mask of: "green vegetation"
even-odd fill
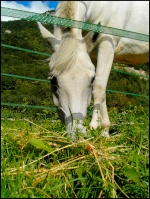
[[[88,130],[87,139],[80,136],[78,142],[72,142],[67,136],[65,128],[56,115],[49,117],[49,113],[43,112],[43,115],[37,113],[37,117],[29,116],[28,110],[19,113],[2,107],[2,122],[1,126],[2,132],[1,150],[2,162],[1,168],[2,172],[2,179],[1,198],[8,198],[57,198],[95,198],[99,197],[103,198],[148,198],[149,174],[148,125],[148,110],[140,106],[136,107],[131,106],[119,115],[114,108],[110,113],[110,117],[112,122],[111,132],[111,136],[108,140],[100,135],[101,128],[95,131]],[[90,114],[86,118],[85,124],[89,130]]]
[[[149,116],[148,109],[148,98],[139,97],[107,92],[107,101],[110,118],[112,125],[110,131],[111,135],[109,139],[102,137],[100,128],[95,131],[89,130],[89,123],[91,118],[92,104],[88,107],[88,114],[85,121],[85,125],[88,130],[86,139],[79,135],[79,142],[73,142],[67,137],[67,133],[64,126],[60,121],[56,111],[41,109],[31,109],[24,107],[11,107],[1,106],[1,147],[1,181],[1,198],[8,198],[98,198],[149,198],[149,181],[148,120]],[[53,106],[50,96],[50,83],[34,81],[2,76],[1,79],[1,102],[19,103],[26,105],[32,105]],[[37,78],[43,79],[47,79],[49,72],[49,68],[47,64],[42,61],[48,57],[2,47],[1,59],[2,73],[7,73]],[[2,22],[1,37],[1,43],[51,54],[52,50],[49,51],[44,47],[42,38],[35,22],[29,22],[21,20],[22,21]],[[112,72],[110,76],[107,89],[140,94],[148,95],[149,89],[148,80],[124,74]],[[143,68],[148,74],[148,64],[135,66],[136,70]],[[5,33],[5,30],[11,30],[11,34]],[[52,25],[47,26],[48,30],[52,30]]]
[[[42,105],[51,106],[52,102],[50,98],[50,87],[49,83],[15,78],[11,77],[2,76],[1,79],[1,101],[6,102],[25,104],[38,105]],[[2,73],[6,73],[42,79],[47,79],[49,74],[49,68],[48,64],[43,62],[47,57],[45,56],[35,54],[21,51],[4,47],[2,47],[2,58],[1,62],[2,68]],[[52,54],[52,49],[46,50],[39,30],[36,23],[23,20],[18,21],[2,22],[1,37],[1,43],[18,47],[46,53]],[[133,93],[148,95],[149,93],[149,81],[146,79],[140,79],[140,77],[130,76],[130,75],[113,72],[111,72],[107,88],[109,90],[115,90]],[[138,104],[143,104],[143,106],[148,106],[148,99],[142,97],[138,97],[127,95],[107,92],[107,101],[108,107],[117,107],[118,111],[125,107],[130,103],[140,105]],[[143,68],[148,74],[148,65],[147,64],[135,66],[135,69],[139,69]],[[53,31],[52,25],[45,25],[46,28]],[[11,30],[10,34],[6,33],[5,30]]]

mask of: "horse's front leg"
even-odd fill
[[[96,75],[95,79],[93,83],[93,92],[94,104],[94,108],[92,118],[90,125],[90,128],[93,129],[97,129],[98,126],[103,127],[102,134],[104,136],[109,137],[109,132],[110,122],[107,110],[106,99],[106,89],[109,76],[112,64],[114,57],[114,46],[111,37],[107,36],[105,36],[101,38],[99,46],[97,62]]]

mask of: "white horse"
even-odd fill
[[[38,24],[42,37],[52,44],[54,51],[49,63],[52,88],[52,97],[55,105],[58,106],[60,116],[65,121],[67,130],[70,136],[75,140],[77,130],[82,133],[86,133],[86,130],[83,124],[84,117],[86,116],[88,106],[91,100],[91,94],[93,94],[94,104],[92,119],[90,123],[90,128],[95,130],[98,126],[103,127],[102,134],[108,138],[109,134],[110,121],[107,110],[106,101],[106,88],[113,61],[134,64],[144,63],[149,61],[149,43],[132,39],[125,38],[101,33],[101,35],[90,31],[87,35],[83,36],[83,30],[75,28],[69,28],[54,26],[54,35],[46,29],[38,21]],[[145,34],[149,34],[149,1],[68,1],[61,1],[56,10],[55,16],[65,18],[69,18],[75,20],[89,22],[97,24],[101,21],[101,25]]]

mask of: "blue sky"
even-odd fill
[[[50,8],[56,8],[56,7],[58,3],[58,1],[41,1],[44,2],[42,3],[47,2],[47,4],[49,7]],[[15,1],[19,4],[21,4],[27,7],[30,7],[30,5],[32,1]]]
[[[1,7],[5,7],[15,9],[24,10],[26,11],[39,13],[43,13],[48,10],[51,10],[56,9],[57,5],[58,5],[58,1],[1,1]],[[1,21],[15,20],[18,18],[13,18],[9,17],[1,16]]]

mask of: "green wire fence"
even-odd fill
[[[88,31],[91,31],[99,33],[103,33],[127,38],[134,39],[147,42],[149,41],[149,36],[144,34],[134,32],[125,30],[118,29],[116,28],[103,26],[99,24],[95,24],[79,21],[74,20],[66,18],[62,18],[54,16],[50,16],[45,14],[41,14],[37,13],[29,12],[21,10],[14,9],[3,7],[1,7],[1,15],[3,16],[14,17],[23,19],[31,21],[36,21],[45,23],[49,24],[53,24],[66,27],[71,27],[81,29]]]
[[[18,18],[31,21],[37,21],[49,24],[53,24],[61,26],[69,27],[73,27],[81,29],[88,31],[92,31],[95,32],[108,34],[117,36],[122,37],[138,40],[146,42],[149,42],[149,36],[144,34],[132,32],[131,31],[123,30],[115,28],[103,26],[99,24],[93,24],[85,22],[73,20],[65,18],[63,18],[42,14],[20,10],[7,8],[5,7],[1,7],[1,15],[4,16]],[[43,109],[56,110],[56,107],[37,106],[18,104],[9,103],[5,102],[1,102],[1,105],[12,106],[24,107],[29,108],[38,108]],[[35,51],[27,49],[17,47],[5,44],[1,44],[2,47],[5,47],[23,51],[31,53],[39,54],[45,56],[50,56],[49,54]],[[51,82],[48,80],[40,79],[12,74],[1,73],[2,76],[6,76],[31,80],[46,82]],[[112,92],[116,93],[129,95],[142,97],[149,98],[149,96],[141,94],[137,94],[131,93],[112,90],[105,90],[108,92]],[[119,70],[113,69],[112,70],[112,71],[130,75],[138,76],[146,78],[148,78],[148,76],[144,76]]]
[[[31,53],[40,54],[40,55],[49,56],[49,54],[35,51],[23,48],[18,47],[5,44],[1,44],[2,47],[5,47],[14,49],[23,51]]]
[[[19,78],[24,79],[37,81],[46,82],[50,83],[50,80],[41,79],[33,78],[25,76],[21,76],[13,74],[1,73],[2,76],[5,76]],[[133,93],[124,92],[113,90],[106,90],[107,92],[111,92],[116,93],[130,95],[139,97],[143,97],[148,98],[149,96],[141,94],[137,94]]]
[[[4,102],[1,102],[1,105],[8,106],[12,106],[17,107],[15,106],[25,108],[30,108],[43,109],[52,110],[56,111],[58,109],[55,107],[51,107],[43,106],[39,106],[33,105],[35,106],[31,105],[19,104]]]
[[[1,44],[2,47],[5,47],[14,49],[23,51],[31,53],[38,54],[45,56],[52,56],[49,54],[40,52],[27,49],[14,46],[5,44]],[[130,75],[135,76],[137,76],[145,78],[150,78],[147,76],[141,75],[129,72],[127,72],[122,70],[112,69],[112,71],[116,72]]]

